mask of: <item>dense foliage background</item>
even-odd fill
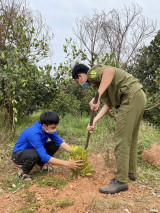
[[[74,64],[80,62],[84,63],[90,67],[95,64],[102,63],[123,68],[139,79],[142,83],[148,98],[148,104],[144,118],[154,124],[160,125],[160,31],[157,30],[156,22],[146,19],[142,14],[142,9],[137,5],[132,4],[129,8],[125,7],[123,11],[110,11],[107,15],[104,11],[100,13],[96,10],[93,11],[93,16],[89,17],[85,16],[81,19],[77,21],[74,30],[78,40],[76,43],[72,38],[66,38],[66,42],[64,45],[64,51],[66,54],[66,59],[63,63],[53,66],[46,64],[39,66],[39,62],[51,55],[50,45],[53,35],[44,21],[39,12],[33,13],[31,9],[25,5],[27,5],[25,0],[18,1],[8,0],[0,0],[0,117],[1,121],[0,126],[2,132],[7,133],[11,126],[12,136],[15,134],[17,120],[31,114],[38,109],[46,110],[54,110],[63,116],[69,112],[76,116],[85,115],[89,115],[90,111],[88,103],[94,95],[92,88],[84,89],[73,81],[71,77],[71,71]],[[146,39],[152,38],[151,42],[144,46]]]

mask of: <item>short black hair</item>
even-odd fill
[[[43,112],[40,116],[40,120],[41,124],[46,124],[47,126],[51,124],[58,124],[59,122],[59,117],[57,113],[53,111],[49,111],[47,112]]]
[[[73,79],[77,79],[78,78],[78,74],[83,73],[87,74],[87,73],[89,69],[90,68],[83,64],[77,64],[73,67],[72,72],[72,77]]]

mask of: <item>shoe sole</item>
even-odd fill
[[[136,181],[138,179],[136,178],[132,178],[128,176],[128,178],[132,181]]]
[[[124,191],[128,191],[128,188],[124,188],[126,189],[123,189],[117,192],[109,192],[101,191],[99,190],[100,193],[107,194],[114,194]]]
[[[128,178],[132,181],[136,181],[138,179],[134,179]]]

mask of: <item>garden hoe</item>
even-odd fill
[[[94,125],[93,124],[94,117],[95,113],[96,112],[92,110],[90,120],[90,126]],[[93,104],[94,103],[95,105],[98,101],[99,96],[99,92],[96,92],[94,100]],[[85,147],[86,150],[88,147],[90,136],[90,132],[88,131],[87,139]]]

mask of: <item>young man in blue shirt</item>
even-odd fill
[[[40,120],[24,130],[20,135],[13,149],[12,159],[15,164],[22,165],[22,167],[18,174],[18,176],[26,181],[31,180],[29,173],[36,164],[40,166],[42,170],[44,169],[45,170],[50,168],[54,169],[45,163],[48,163],[54,165],[61,165],[66,166],[72,169],[76,169],[78,165],[82,165],[80,160],[76,161],[70,160],[66,161],[58,159],[52,157],[60,147],[67,151],[68,153],[71,149],[71,147],[60,138],[56,131],[56,128],[59,122],[59,118],[56,112],[51,111],[47,112],[41,113]],[[50,139],[50,141],[47,140]]]

